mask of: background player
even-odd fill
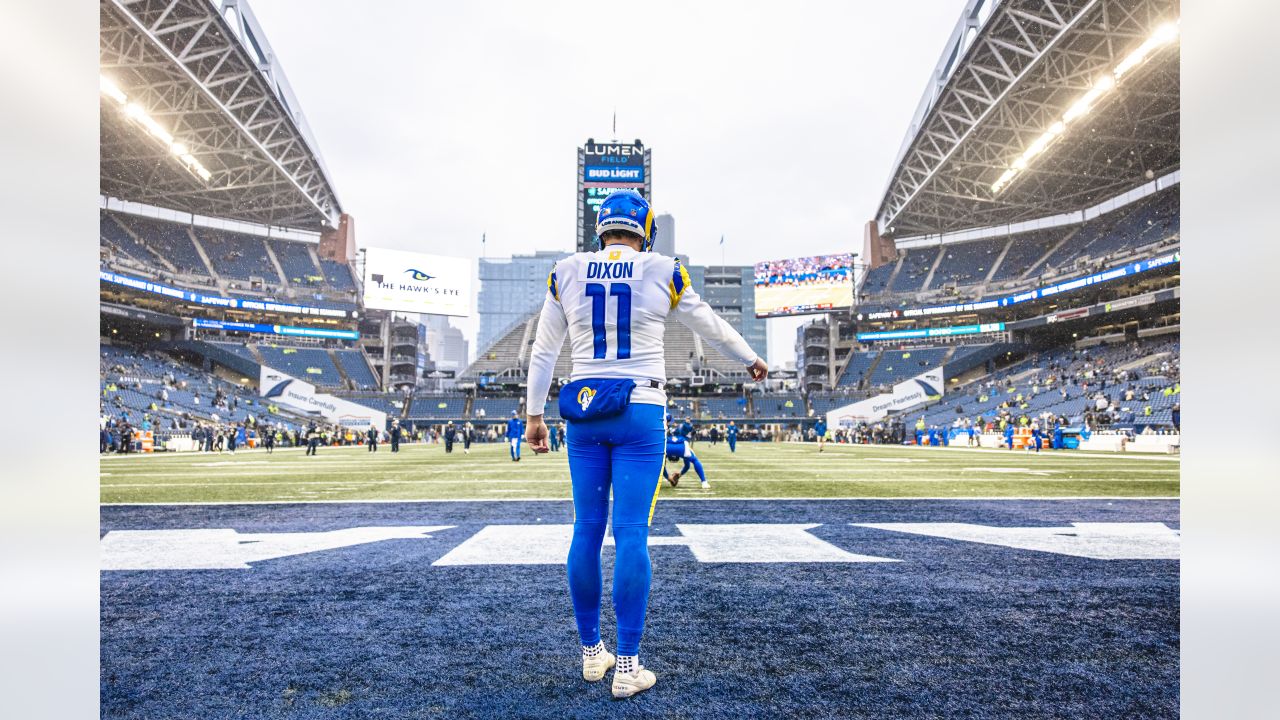
[[[669,481],[672,487],[677,486],[680,477],[686,473],[692,465],[700,479],[701,488],[708,491],[711,487],[706,479],[703,467],[685,438],[677,431],[671,433],[667,439],[665,453],[666,461],[671,462],[683,460],[684,464],[680,470],[669,476],[664,463],[663,468],[663,477]]]
[[[818,452],[823,452],[827,433],[827,424],[825,418],[819,418],[815,425],[815,430],[818,446]]]
[[[615,661],[600,639],[600,606],[603,593],[601,554],[612,491],[612,525],[616,548],[613,587],[618,653],[612,687],[614,697],[628,697],[653,686],[657,677],[639,664],[638,651],[644,627],[652,569],[648,552],[648,527],[656,503],[665,447],[663,417],[666,404],[663,336],[668,315],[674,316],[726,356],[746,366],[757,381],[767,377],[767,366],[734,329],[692,291],[688,272],[678,260],[650,252],[654,215],[647,201],[635,192],[618,191],[605,198],[598,213],[596,229],[602,248],[592,253],[578,253],[558,262],[552,269],[529,363],[526,405],[528,416],[527,436],[535,453],[549,452],[543,413],[557,357],[568,333],[572,359],[571,382],[559,391],[560,414],[567,419],[566,445],[571,477],[575,519],[568,561],[568,579],[583,655],[583,678],[598,681]]]
[[[513,462],[520,462],[521,443],[524,432],[524,425],[518,416],[517,412],[513,410],[512,417],[507,422],[506,431],[505,436],[510,447],[510,455]]]
[[[731,420],[726,430],[726,437],[729,448],[732,453],[736,453],[736,446],[738,434],[738,428],[733,420]]]

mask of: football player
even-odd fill
[[[518,412],[513,410],[511,419],[507,420],[505,436],[508,442],[509,446],[510,455],[513,462],[520,462],[520,457],[521,443],[524,433],[524,428],[523,424],[518,416]]]
[[[692,465],[700,479],[701,488],[708,491],[711,487],[706,479],[703,467],[683,435],[676,429],[667,438],[665,454],[666,462],[674,462],[683,460],[683,465],[680,470],[669,476],[664,463],[663,470],[663,477],[669,481],[672,487],[676,487],[681,476],[685,474]]]
[[[577,253],[553,265],[529,361],[526,404],[528,419],[526,436],[536,454],[549,452],[543,415],[556,361],[567,333],[572,357],[571,381],[559,392],[559,409],[567,424],[566,439],[575,518],[568,560],[569,589],[582,648],[583,678],[595,682],[616,664],[612,682],[612,696],[623,699],[653,687],[657,677],[638,662],[652,572],[648,549],[648,529],[656,503],[666,442],[663,419],[667,399],[665,394],[664,331],[667,317],[674,316],[725,356],[745,366],[756,381],[766,378],[768,368],[742,337],[691,289],[689,273],[678,260],[652,252],[654,214],[647,200],[633,191],[616,191],[603,200],[596,218],[599,250]],[[617,625],[617,658],[608,652],[600,638],[600,608],[603,592],[601,552],[613,493],[612,530],[616,547],[612,595]]]

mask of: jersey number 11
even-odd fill
[[[631,342],[631,287],[625,283],[610,283],[607,293],[604,283],[586,283],[585,288],[585,295],[592,298],[593,359],[605,359],[607,351],[607,341],[605,325],[605,312],[606,296],[617,297],[617,359],[626,359],[630,358]]]

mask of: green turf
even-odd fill
[[[808,497],[1173,497],[1179,494],[1179,461],[1170,458],[1068,452],[1035,454],[1019,451],[831,445],[820,455],[813,444],[742,443],[732,455],[724,444],[697,443],[696,451],[706,468],[713,489],[701,491],[692,470],[676,489],[662,483],[661,498]],[[536,457],[526,446],[522,462],[511,463],[505,445],[475,445],[468,456],[459,447],[449,456],[440,445],[406,445],[398,455],[383,447],[374,455],[361,448],[322,448],[316,457],[305,457],[301,450],[287,449],[268,455],[258,449],[222,455],[195,453],[103,458],[101,464],[101,499],[103,503],[475,499],[569,498],[568,466],[564,452]]]

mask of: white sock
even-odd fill
[[[638,655],[632,655],[628,656],[618,656],[615,671],[625,674],[634,674],[640,666],[638,659]]]
[[[593,646],[582,646],[583,656],[585,658],[593,658],[605,652],[606,650],[602,640]]]

